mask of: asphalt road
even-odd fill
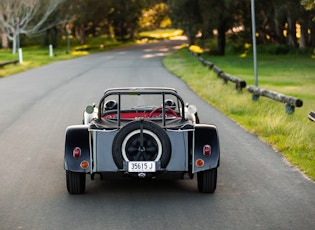
[[[165,53],[184,41],[169,41],[125,48],[52,64],[9,77],[0,80],[0,229],[131,229],[294,229],[315,229],[315,184],[290,165],[270,147],[262,142],[255,136],[250,134],[202,100],[179,79],[164,69],[161,60]],[[130,180],[92,181],[87,179],[87,192],[83,195],[69,195],[66,189],[63,165],[64,137],[66,126],[81,123],[83,109],[87,105],[98,101],[106,88],[123,86],[163,86],[176,88],[186,101],[198,106],[201,123],[215,123],[219,131],[221,150],[221,166],[218,171],[218,185],[215,194],[198,194],[196,180],[142,182]]]

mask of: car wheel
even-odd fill
[[[216,190],[217,178],[217,168],[216,168],[208,170],[199,172],[198,171],[197,176],[198,188],[199,192],[206,193],[212,193]]]
[[[74,172],[66,170],[66,179],[67,189],[70,194],[80,194],[84,193],[85,189],[86,179],[86,174],[84,173]]]
[[[168,165],[171,155],[171,145],[170,140],[166,132],[160,127],[158,125],[148,121],[141,120],[132,122],[123,127],[117,134],[113,140],[112,151],[114,161],[119,169],[123,169],[123,162],[136,161],[161,161],[161,167],[164,168]]]

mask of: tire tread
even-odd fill
[[[81,194],[85,192],[86,177],[86,173],[74,172],[67,170],[66,171],[66,179],[67,189],[70,194]]]
[[[212,193],[216,190],[217,180],[217,168],[214,168],[209,170],[198,172],[197,174],[197,178],[198,188],[199,192],[204,193]]]

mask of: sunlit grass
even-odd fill
[[[216,74],[204,66],[184,48],[168,55],[163,61],[165,66],[171,71],[182,79],[196,92],[208,102],[215,106],[242,126],[260,138],[282,154],[292,163],[311,178],[315,181],[315,123],[310,122],[307,117],[308,113],[312,110],[315,110],[315,65],[314,61],[311,57],[299,56],[262,56],[259,65],[259,84],[261,87],[299,98],[303,100],[303,106],[299,108],[295,108],[294,114],[290,115],[285,112],[285,104],[274,101],[268,98],[260,97],[258,101],[253,101],[250,94],[245,88],[242,93],[236,91],[233,83],[224,84],[222,79],[217,78]],[[203,56],[208,60],[214,63],[218,66],[225,72],[246,80],[248,85],[254,84],[254,80],[252,62],[250,55],[245,58],[236,55],[223,57],[211,56]]]
[[[32,47],[30,48],[26,48],[22,49],[23,56],[23,61],[20,65],[20,63],[16,64],[12,64],[5,66],[2,68],[0,68],[0,77],[3,77],[11,75],[17,73],[44,65],[53,62],[73,58],[74,55],[68,54],[64,51],[60,50],[54,50],[54,56],[52,57],[49,56],[49,50],[44,49],[36,47]],[[1,55],[0,62],[2,62],[14,60],[18,60],[18,56],[17,54],[13,55],[11,50],[7,50],[5,51],[1,51]]]
[[[130,45],[130,43],[120,43],[112,39],[108,40],[98,38],[93,40],[89,38],[90,43],[89,45],[79,46],[74,46],[70,48],[70,52],[69,53],[66,46],[64,46],[53,50],[53,55],[54,56],[50,57],[48,48],[38,47],[23,47],[22,52],[23,62],[16,64],[11,64],[0,68],[0,77],[3,77],[28,70],[34,68],[53,62],[65,60],[70,59],[77,57],[84,56],[97,52],[101,52],[115,47],[121,46]],[[8,50],[0,50],[0,62],[10,61],[19,59],[18,54],[12,54],[12,52],[9,48]]]
[[[183,34],[183,30],[177,29],[160,29],[162,30],[158,30],[150,31],[140,32],[138,36],[139,36],[140,40],[141,38],[156,39],[168,39],[173,37],[180,36]]]

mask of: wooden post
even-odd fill
[[[267,97],[276,101],[281,102],[286,104],[286,113],[291,114],[295,113],[294,112],[295,107],[300,107],[303,105],[303,101],[300,99],[285,95],[272,91],[261,88],[254,86],[248,86],[247,89],[249,92],[256,96],[262,96]]]
[[[227,74],[223,72],[222,72],[218,74],[218,78],[219,77],[225,80],[226,81],[230,81],[236,84],[236,89],[240,91],[241,91],[243,87],[244,89],[246,86],[246,81],[245,81],[241,79],[236,77],[229,74]]]
[[[243,90],[241,89],[246,87],[246,83],[245,81],[241,79],[236,77],[229,74],[224,73],[219,67],[215,65],[211,62],[207,61],[199,54],[194,53],[194,52],[189,49],[188,49],[193,55],[197,57],[200,62],[205,66],[207,66],[210,68],[208,69],[213,69],[217,74],[218,77],[222,79],[223,79],[224,83],[227,84],[229,80],[230,81],[236,84],[236,90],[241,91]]]

